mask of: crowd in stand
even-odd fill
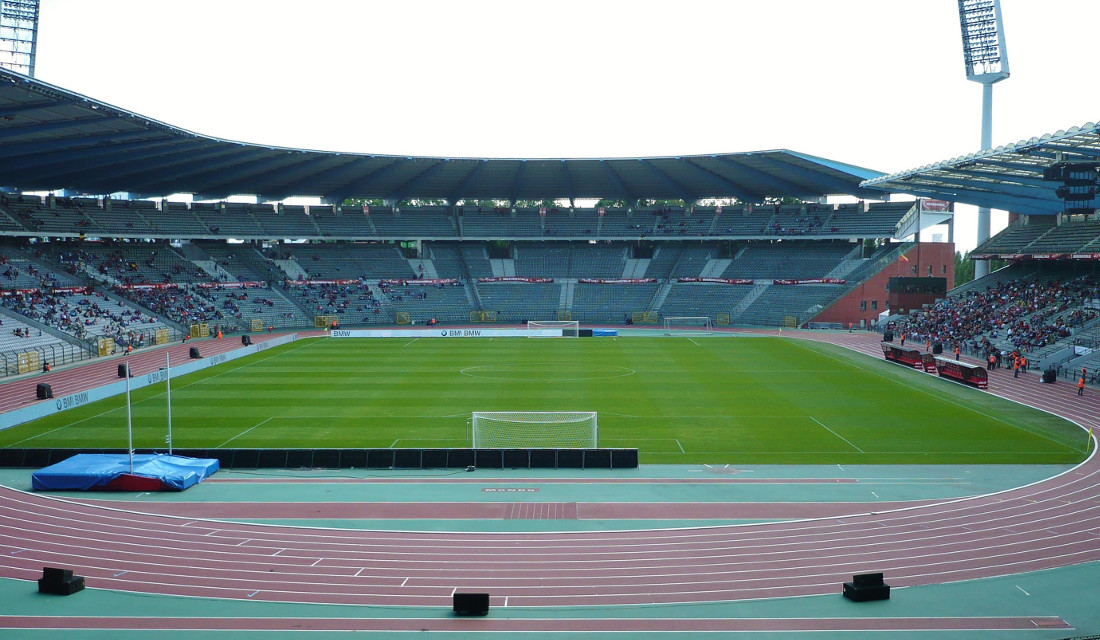
[[[995,343],[1008,343],[1015,350],[1024,354],[1071,336],[1073,330],[1098,317],[1098,311],[1082,307],[1083,301],[1097,295],[1097,281],[1091,277],[1086,276],[1070,281],[1043,282],[1037,279],[1023,279],[1006,282],[942,300],[928,310],[912,313],[904,330],[916,342],[941,343],[948,346],[960,346],[970,351],[984,355],[999,350]]]
[[[16,292],[3,298],[4,307],[38,322],[86,340],[109,336],[122,345],[144,341],[144,334],[132,330],[133,325],[148,325],[156,322],[156,318],[148,316],[119,302],[110,300],[100,294],[58,294],[36,291],[32,292]]]
[[[375,297],[370,287],[364,283],[355,284],[313,284],[289,287],[288,291],[300,299],[309,310],[317,315],[364,314],[363,323],[372,321],[371,315],[377,316],[381,315],[381,301]]]

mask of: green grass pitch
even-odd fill
[[[824,344],[773,338],[708,338],[622,337],[593,339],[312,339],[296,342],[174,380],[172,388],[172,417],[176,448],[360,448],[469,446],[466,421],[472,411],[598,411],[600,447],[638,447],[642,463],[851,464],[1075,463],[1084,458],[1084,431],[1067,421],[935,377]],[[0,447],[126,447],[126,409],[123,395],[0,432]],[[163,449],[167,430],[164,384],[133,392],[134,446]]]

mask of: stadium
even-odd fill
[[[999,1],[958,0],[968,78],[983,85],[986,113],[981,149],[893,174],[788,148],[738,152],[556,157],[373,153],[258,144],[201,133],[35,77],[39,1],[0,1],[0,150],[0,535],[0,629],[10,638],[167,636],[313,638],[358,631],[396,637],[413,631],[479,637],[634,637],[859,634],[905,638],[1100,638],[1093,593],[1100,566],[1096,513],[1100,479],[1093,429],[1100,423],[1100,126],[1092,122],[994,147],[987,139],[992,85],[1009,77]],[[217,470],[178,487],[176,470],[136,473],[134,464],[166,454]],[[963,261],[955,251],[977,207],[977,244]],[[82,461],[127,460],[111,473]],[[1006,212],[1006,227],[994,233],[989,211]]]

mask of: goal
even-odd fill
[[[710,317],[666,317],[664,320],[664,331],[665,335],[675,336],[690,335],[709,335],[713,333],[713,326]]]
[[[529,332],[527,337],[579,337],[579,321],[547,320],[545,321],[527,321],[527,327]],[[547,329],[561,329],[560,336],[555,332],[550,335],[543,335],[538,331]]]
[[[597,412],[473,412],[471,422],[473,448],[596,448],[598,441]]]

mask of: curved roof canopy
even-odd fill
[[[1090,122],[1082,126],[951,159],[902,172],[867,180],[862,187],[896,193],[904,193],[1005,210],[1022,214],[1055,214],[1063,211],[1064,203],[1055,193],[1060,183],[1043,180],[1044,169],[1058,162],[1080,162],[1100,164],[1100,126]]]
[[[653,199],[683,199],[687,201],[713,197],[735,197],[746,202],[758,202],[767,196],[817,197],[836,193],[876,199],[880,193],[860,187],[861,182],[882,173],[787,150],[671,157],[597,159],[505,159],[417,157],[304,150],[244,143],[195,134],[10,71],[0,69],[0,185],[26,191],[66,189],[96,195],[125,192],[149,196],[191,192],[206,200],[246,194],[273,201],[292,196],[319,196],[332,203],[349,197],[380,198],[398,201],[408,198],[531,200],[564,198]]]

